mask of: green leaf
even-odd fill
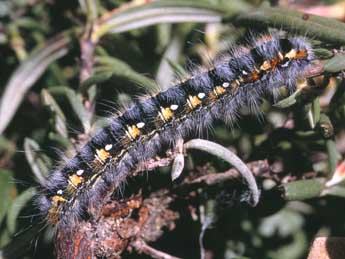
[[[81,94],[78,94],[73,90],[65,86],[56,86],[58,87],[53,87],[49,88],[49,92],[53,94],[53,95],[57,94],[65,96],[69,102],[72,108],[78,117],[84,128],[85,133],[86,131],[87,133],[91,126],[91,119],[88,113],[83,104],[83,102]]]
[[[325,139],[327,139],[331,138],[334,134],[334,128],[330,119],[326,114],[322,113],[320,113],[320,119],[318,125],[317,125],[320,132]]]
[[[11,205],[12,200],[15,198],[16,192],[16,188],[14,183],[14,179],[12,171],[7,170],[3,169],[0,169],[0,195],[1,199],[0,204],[0,223],[2,222],[8,210]]]
[[[324,67],[324,71],[330,73],[337,73],[341,71],[345,70],[345,54],[343,53],[337,53],[334,57],[327,61]]]
[[[95,58],[98,65],[95,69],[95,75],[103,74],[103,78],[111,73],[112,76],[116,76],[120,77],[125,78],[139,85],[140,86],[150,90],[157,89],[156,83],[152,80],[144,76],[137,72],[133,69],[126,63],[121,60],[114,57],[106,57],[104,56],[100,57],[100,56]],[[82,84],[82,91],[85,91],[85,87],[90,86],[90,82],[87,82],[86,85]]]
[[[295,99],[301,94],[301,90],[297,89],[293,94],[286,98],[282,100],[281,100],[273,105],[274,107],[281,108],[281,109],[289,107],[295,104],[297,100]]]
[[[278,249],[274,250],[272,250],[268,252],[269,258],[282,259],[301,258],[304,254],[306,250],[308,245],[308,241],[305,233],[301,230],[297,231],[292,234],[292,240],[290,243],[283,246]],[[285,224],[285,220],[280,223],[284,222],[284,224],[281,225]]]
[[[178,28],[170,40],[164,53],[161,59],[161,61],[158,67],[156,75],[156,80],[162,89],[166,89],[170,86],[173,79],[176,74],[180,75],[184,77],[187,75],[181,66],[177,65],[178,61],[183,50],[184,43],[188,34],[189,34],[192,28],[193,24],[189,24],[186,26],[179,26]],[[184,74],[181,74],[183,70]],[[171,65],[175,64],[176,66]]]
[[[343,183],[341,183],[341,184],[333,186],[333,187],[325,189],[322,193],[323,197],[325,195],[330,195],[339,197],[344,198],[345,198],[345,187]]]
[[[167,61],[168,63],[173,69],[177,74],[183,78],[187,78],[189,75],[188,73],[182,66],[175,62],[169,59]]]
[[[312,198],[319,197],[323,189],[323,181],[320,179],[315,178],[317,179],[301,180],[287,183],[282,185],[283,193],[283,195],[285,199],[290,201],[295,200],[303,200]]]
[[[310,105],[306,106],[308,109],[307,113],[308,119],[311,129],[314,129],[318,122],[319,122],[320,118],[320,107],[319,98],[315,98]]]
[[[36,178],[42,186],[45,182],[48,175],[49,168],[51,167],[51,162],[49,158],[45,155],[42,152],[39,145],[33,140],[29,138],[25,138],[24,143],[25,156]]]
[[[55,100],[54,99],[47,90],[43,89],[41,93],[41,97],[43,101],[44,104],[48,106],[53,113],[55,128],[58,133],[62,136],[66,138],[68,137],[67,129],[66,124],[66,119],[62,111]]]
[[[212,4],[207,1],[185,1],[178,0],[174,1],[153,1],[153,2],[129,8],[124,8],[117,12],[110,12],[109,15],[104,15],[105,18],[99,20],[96,29],[93,33],[92,38],[96,41],[104,35],[108,33],[118,33],[161,23],[170,23],[193,22],[209,23],[220,22],[224,13],[230,16],[231,15],[237,14],[242,11],[248,10],[249,5],[242,1],[225,1],[224,4]]]
[[[313,50],[314,52],[314,54],[317,58],[322,59],[327,59],[332,57],[333,56],[333,52],[327,49],[319,48],[317,48]]]
[[[303,35],[326,42],[338,45],[345,45],[345,24],[339,21],[338,20],[300,12],[296,10],[291,10],[284,8],[261,7],[263,8],[255,9],[249,12],[244,12],[233,19],[228,19],[231,21],[237,26],[246,26],[251,28],[264,27],[274,27],[280,29],[285,29]]]
[[[81,91],[83,92],[91,86],[96,84],[104,82],[110,79],[113,74],[112,72],[99,72],[89,77],[89,78],[82,82],[81,87]]]
[[[69,51],[67,47],[70,41],[69,37],[62,34],[47,42],[45,46],[33,52],[12,74],[6,86],[0,101],[0,134],[4,131],[8,124],[10,122],[26,93],[30,88],[39,78],[44,72],[50,63],[65,55]]]
[[[328,157],[329,173],[330,179],[331,177],[335,171],[338,162],[342,157],[338,150],[337,149],[335,141],[331,139],[327,139],[329,140],[326,140],[326,146]]]
[[[16,198],[12,203],[12,204],[8,211],[7,216],[7,225],[8,231],[12,234],[14,234],[16,230],[16,226],[17,218],[20,212],[27,204],[32,198],[36,193],[36,189],[32,187],[31,187],[24,191],[18,196]]]
[[[263,218],[259,226],[258,232],[265,237],[272,237],[277,234],[281,237],[286,237],[292,234],[301,228],[303,224],[303,217],[296,212],[286,208],[270,216]],[[286,224],[280,224],[283,220]]]
[[[39,31],[44,32],[48,32],[48,28],[46,23],[43,23],[32,17],[20,17],[20,18],[15,20],[14,22],[18,27],[25,28],[25,29]]]

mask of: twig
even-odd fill
[[[139,240],[137,240],[131,244],[139,253],[144,253],[156,259],[181,259],[178,257],[172,256],[168,254],[161,251],[155,249],[144,242],[145,241]]]
[[[92,72],[92,69],[94,62],[93,56],[96,43],[91,41],[90,37],[92,32],[93,26],[87,26],[86,30],[83,36],[80,41],[81,57],[80,83],[81,81],[81,83],[91,76]]]
[[[204,247],[203,243],[203,239],[206,231],[213,222],[213,219],[209,217],[207,217],[205,221],[202,225],[202,229],[199,236],[200,255],[200,258],[202,259],[206,259],[205,247]]]

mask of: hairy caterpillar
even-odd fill
[[[303,37],[280,37],[276,35],[264,35],[254,39],[248,46],[239,46],[226,61],[215,65],[213,69],[196,75],[156,95],[144,100],[138,100],[134,106],[124,112],[121,116],[110,118],[109,125],[101,130],[81,149],[77,155],[68,162],[60,169],[53,171],[42,190],[38,203],[42,214],[47,216],[48,222],[54,225],[65,226],[72,226],[77,222],[95,215],[103,201],[116,190],[129,174],[139,163],[152,157],[165,148],[173,145],[176,139],[187,139],[194,133],[206,129],[215,120],[221,120],[232,124],[237,117],[237,110],[242,106],[256,107],[259,101],[265,96],[274,95],[275,89],[284,85],[291,93],[295,88],[296,82],[309,65],[313,57],[313,52],[309,43]]]

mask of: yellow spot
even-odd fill
[[[52,197],[52,202],[51,200],[52,207],[55,207],[59,205],[59,203],[63,203],[66,202],[66,198],[65,200],[62,196],[56,195]]]
[[[136,139],[140,134],[140,130],[139,129],[136,125],[131,125],[133,126],[127,126],[127,130],[126,133],[128,137],[132,140]]]
[[[59,222],[59,216],[61,209],[58,207],[52,207],[48,212],[48,220],[51,224],[55,224]]]
[[[218,96],[222,95],[226,92],[225,88],[224,88],[220,86],[216,86],[213,90],[214,93]]]
[[[296,55],[297,53],[295,49],[290,50],[286,55],[285,53],[285,58],[294,59],[296,58]]]
[[[264,61],[264,63],[260,66],[260,70],[261,70],[265,71],[270,69],[271,68],[271,64],[270,61]]]
[[[188,104],[191,110],[192,110],[202,103],[202,102],[197,96],[193,96],[189,95],[187,101]]]
[[[79,176],[75,174],[71,175],[69,178],[69,183],[73,186],[71,187],[77,188],[83,181],[84,180],[83,177]]]
[[[235,89],[239,87],[240,83],[236,80],[232,82],[231,81],[230,87],[231,85],[231,88]]]
[[[170,108],[169,107],[165,108],[161,107],[161,112],[160,110],[159,115],[162,120],[162,121],[166,122],[170,120],[173,116],[174,114]]]
[[[48,219],[52,224],[56,224],[59,220],[59,215],[61,210],[60,203],[66,203],[64,202],[68,201],[59,195],[56,195],[51,198],[51,209],[49,209],[48,214]]]
[[[111,154],[103,149],[98,149],[96,150],[95,159],[102,163],[104,163],[104,162],[110,155]]]

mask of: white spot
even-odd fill
[[[289,65],[289,61],[281,65],[281,67],[288,67]]]
[[[105,150],[108,151],[112,149],[113,145],[112,144],[108,144],[105,146]]]
[[[63,193],[63,189],[62,191],[61,189],[57,191],[57,193],[58,195],[62,195]]]
[[[221,85],[225,88],[227,88],[231,85],[230,84],[229,82],[225,82]]]
[[[144,122],[140,122],[135,125],[140,129],[144,127],[145,125],[145,123]]]
[[[207,94],[200,92],[202,93],[198,93],[198,95],[197,95],[199,99],[203,99],[206,95]]]
[[[79,176],[81,176],[84,172],[85,171],[81,169],[79,170],[75,173]]]
[[[247,73],[244,69],[242,72],[243,75],[248,75],[248,71]]]
[[[178,105],[174,104],[170,106],[170,108],[173,112],[174,111],[178,109]]]

